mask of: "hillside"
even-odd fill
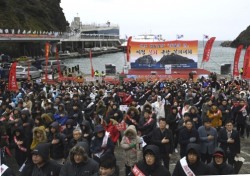
[[[38,31],[65,31],[68,24],[65,17],[60,4],[61,0],[0,0],[0,29],[15,29],[15,31],[19,29],[29,31],[27,30]]]
[[[242,31],[236,39],[231,43],[231,47],[237,47],[241,44],[243,44],[245,48],[246,47],[250,45],[250,26],[248,26],[246,30]]]

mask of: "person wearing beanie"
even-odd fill
[[[147,145],[143,153],[143,160],[140,161],[136,164],[134,166],[129,176],[136,176],[141,175],[150,176],[148,175],[155,176],[170,176],[170,172],[161,164],[160,153],[159,147],[155,145]]]
[[[200,161],[200,146],[199,144],[191,143],[189,145],[188,143],[186,155],[178,161],[176,165],[172,174],[172,176],[178,176],[195,175],[209,175],[210,173],[209,169],[207,165]]]
[[[40,143],[42,144],[38,144],[34,150],[32,152],[32,162],[25,165],[23,169],[21,169],[21,175],[19,176],[33,176],[44,175],[48,175],[59,176],[61,165],[58,164],[54,161],[50,160],[49,155],[50,151],[50,144],[48,143]]]
[[[99,176],[119,176],[119,168],[116,163],[116,159],[114,155],[112,154],[105,154],[107,155],[103,155],[100,159],[99,174]]]
[[[210,174],[213,175],[227,175],[234,174],[234,169],[230,164],[226,163],[226,156],[224,150],[220,148],[216,148],[213,154],[213,161],[208,165],[210,170]]]
[[[93,159],[88,157],[88,153],[86,151],[86,146],[84,147],[80,144],[75,146],[70,150],[69,161],[68,161],[63,165],[61,170],[60,172],[60,176],[87,176],[96,175],[98,172],[98,163],[94,160]]]

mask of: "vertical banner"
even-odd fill
[[[9,77],[8,90],[11,91],[17,91],[18,89],[18,87],[16,77],[16,68],[17,62],[13,62],[15,63],[12,63],[9,73]]]
[[[241,54],[242,48],[243,50],[243,45],[239,45],[236,50],[234,60],[233,73],[233,77],[239,76],[239,71],[238,67],[239,59]]]
[[[93,67],[92,60],[92,52],[90,48],[89,55],[91,67],[91,76],[94,77],[95,72]]]
[[[216,37],[213,37],[209,39],[206,44],[204,50],[202,62],[208,62],[210,57],[211,52],[213,43],[214,43]]]
[[[132,39],[131,35],[128,39],[127,44],[127,62],[130,62],[130,43]]]
[[[28,76],[27,77],[29,82],[30,80],[30,62],[28,62]]]
[[[59,79],[63,78],[62,77],[61,71],[60,68],[59,56],[57,47],[55,47],[56,58],[57,62],[57,68]]]
[[[246,79],[250,79],[250,63],[249,65],[250,57],[250,46],[246,49],[245,53],[243,67],[243,78]]]
[[[49,44],[50,43],[46,42],[45,47],[45,62],[46,66],[45,73],[45,80],[47,83],[48,79],[48,66],[49,52]]]

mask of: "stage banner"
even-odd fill
[[[197,68],[198,56],[198,40],[192,41],[184,41],[174,40],[176,41],[154,42],[139,42],[131,41],[129,45],[130,45],[130,62],[131,68],[138,68],[161,69],[165,69],[165,65],[171,65],[171,68]]]
[[[15,63],[12,63],[9,73],[9,77],[8,90],[11,91],[17,91],[18,89],[18,87],[16,77],[16,68],[17,62],[13,62]]]
[[[233,75],[233,77],[239,76],[239,72],[238,65],[242,49],[243,49],[243,45],[239,45],[236,50],[234,60]]]
[[[209,39],[206,44],[204,50],[202,62],[208,62],[209,60],[212,48],[214,42],[216,37],[213,37]]]
[[[246,49],[245,53],[243,65],[243,78],[246,79],[250,79],[250,62],[249,64],[250,60],[250,46]]]

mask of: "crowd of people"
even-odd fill
[[[216,74],[211,74],[209,78],[202,78],[195,81],[191,79],[186,80],[178,79],[166,81],[159,81],[137,82],[133,80],[116,85],[109,84],[104,81],[83,83],[63,82],[53,85],[28,81],[22,82],[20,89],[15,92],[9,92],[5,81],[0,81],[0,124],[1,144],[0,142],[2,167],[6,168],[2,174],[14,175],[5,160],[14,151],[13,155],[20,169],[19,171],[22,176],[36,176],[43,175],[64,176],[68,175],[77,176],[118,176],[121,169],[126,176],[161,176],[172,175],[176,176],[189,175],[218,175],[237,174],[240,170],[236,167],[234,158],[240,156],[240,138],[249,136],[249,112],[250,94],[247,82],[238,78],[232,81],[224,79],[217,80]],[[124,151],[124,169],[118,167],[114,150],[119,147]],[[180,153],[180,160],[176,163],[173,173],[169,171],[172,153]]]

